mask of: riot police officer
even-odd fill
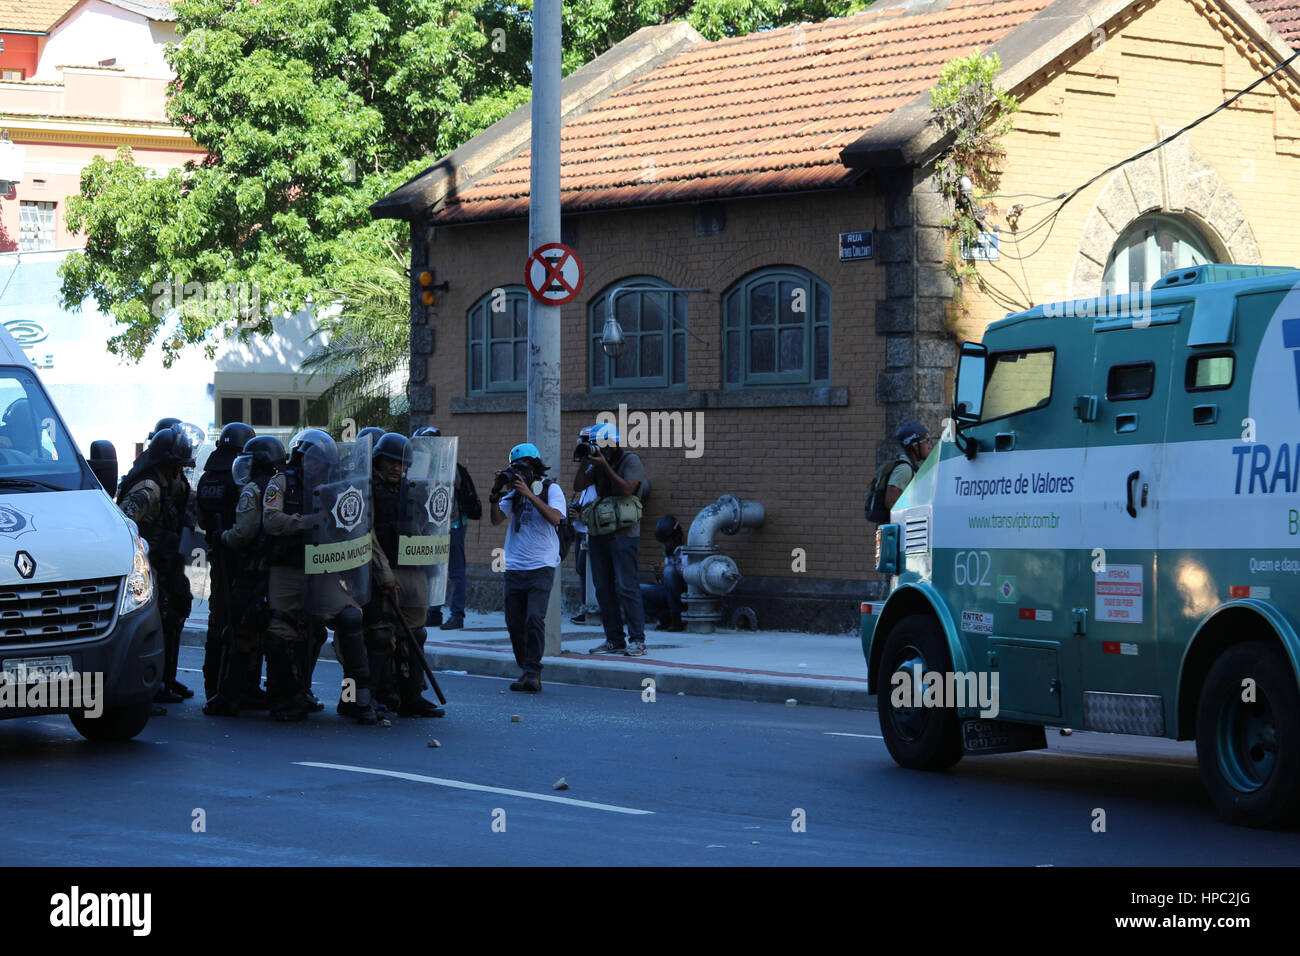
[[[406,474],[412,462],[412,441],[399,433],[387,433],[376,444],[372,455],[373,471],[371,486],[374,505],[374,545],[371,570],[374,584],[371,601],[365,606],[366,644],[379,701],[403,717],[443,717],[446,711],[421,696],[426,675],[414,656],[417,652],[404,632],[409,629],[423,646],[429,592],[427,567],[401,563],[397,544],[401,535],[412,535],[410,516],[423,512]],[[395,618],[399,611],[406,625]]]
[[[265,695],[259,689],[261,666],[260,644],[262,633],[269,623],[266,581],[268,569],[266,562],[267,547],[262,525],[262,501],[270,480],[285,461],[285,451],[281,442],[273,436],[252,437],[231,464],[231,478],[241,488],[231,526],[222,532],[218,540],[229,588],[223,597],[229,604],[232,617],[217,667],[214,692],[204,709],[205,713],[218,716],[238,716],[241,708],[250,709],[263,707]]]
[[[309,619],[318,618],[330,623],[335,633],[335,647],[344,669],[345,685],[337,711],[369,726],[379,721],[373,702],[360,605],[369,595],[353,593],[345,573],[306,574],[309,549],[318,547],[311,539],[328,532],[327,522],[333,521],[350,532],[369,531],[368,475],[355,484],[365,485],[365,492],[353,487],[338,496],[331,492],[342,463],[335,441],[322,429],[310,428],[298,433],[290,442],[288,466],[268,480],[262,503],[262,525],[270,540],[268,592],[271,619],[264,637],[272,718],[284,721],[303,720],[310,708],[306,696],[310,679]],[[371,556],[364,553],[366,570]]]
[[[155,697],[156,703],[176,703],[194,694],[176,680],[180,634],[190,609],[191,591],[179,549],[183,515],[174,505],[179,480],[183,481],[182,468],[194,466],[192,443],[184,431],[167,427],[155,431],[146,450],[137,460],[120,485],[117,501],[123,513],[137,524],[142,537],[149,546],[149,559],[154,576],[164,637],[164,668],[163,681]]]
[[[241,486],[232,478],[231,467],[234,459],[255,435],[254,429],[245,423],[235,422],[223,426],[215,449],[209,456],[196,487],[198,522],[204,533],[209,552],[210,582],[209,612],[203,668],[205,700],[210,700],[217,692],[218,674],[225,649],[222,636],[229,624],[229,602],[232,577],[227,554],[220,541],[222,533],[233,527],[237,504],[241,494]]]

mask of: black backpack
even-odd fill
[[[911,464],[906,458],[901,457],[884,462],[878,469],[872,485],[866,496],[864,507],[866,521],[878,524],[888,523],[890,519],[890,510],[886,505],[886,492],[889,485],[889,478],[895,468],[900,464]]]
[[[482,515],[482,505],[468,471],[463,465],[457,463],[457,481],[455,487],[457,498],[457,504],[461,515],[469,520],[480,520]]]
[[[562,519],[556,530],[559,538],[559,555],[562,563],[565,559],[578,535],[566,512],[564,512]],[[544,479],[541,499],[549,505],[549,487],[554,483],[553,479]]]

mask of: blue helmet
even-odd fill
[[[611,422],[602,422],[590,427],[589,438],[603,447],[620,444],[620,436],[616,426]]]
[[[512,463],[521,458],[532,458],[540,460],[541,456],[539,451],[535,445],[531,443],[521,443],[510,450],[509,461]]]

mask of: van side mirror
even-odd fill
[[[961,345],[954,388],[954,418],[958,425],[975,423],[981,420],[986,375],[987,347],[980,343],[965,342]]]
[[[91,442],[88,463],[93,473],[110,496],[115,495],[118,479],[118,461],[114,445],[105,439]]]

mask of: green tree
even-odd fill
[[[322,410],[329,413],[329,429],[336,433],[347,418],[361,427],[375,425],[390,430],[406,431],[405,384],[409,359],[409,287],[405,277],[406,250],[393,242],[375,259],[358,260],[342,270],[327,299],[335,303],[310,336],[317,344],[301,363],[301,370],[334,379],[306,412],[306,419],[315,421]]]
[[[137,361],[153,341],[161,339],[166,364],[182,349],[203,343],[212,352],[221,330],[245,336],[270,333],[270,316],[297,308],[335,286],[341,273],[360,263],[382,261],[392,242],[404,240],[402,223],[371,220],[367,206],[527,100],[531,49],[531,0],[177,0],[179,42],[165,54],[177,76],[169,89],[168,114],[208,155],[162,177],[145,172],[124,149],[111,161],[96,157],[82,174],[81,195],[68,200],[67,228],[85,235],[85,250],[69,255],[61,268],[63,307],[75,310],[87,296],[124,327],[108,347]],[[645,25],[687,19],[708,39],[854,12],[870,0],[582,0],[564,6],[564,70],[570,72]]]

